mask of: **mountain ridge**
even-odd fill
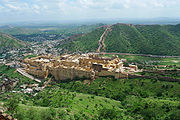
[[[107,34],[105,39],[104,41],[106,52],[116,52],[123,53],[142,54],[165,55],[180,55],[180,24],[174,25],[138,25],[128,24],[118,23],[111,26],[112,31]],[[63,48],[66,49],[70,50],[72,52],[80,51],[85,52],[94,52],[97,50],[98,46],[98,42],[101,36],[107,27],[108,26],[102,26],[104,27],[100,27],[93,31],[87,34],[85,34],[80,37],[76,38],[72,41],[65,45]]]
[[[13,37],[13,36],[7,34],[1,33],[0,34],[0,52],[1,52],[8,49],[14,49],[22,47],[26,45],[27,44],[23,42],[18,39]]]

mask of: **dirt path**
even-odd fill
[[[101,36],[99,42],[98,41],[99,46],[97,50],[97,52],[101,52],[100,51],[103,46],[104,53],[106,51],[105,48],[105,43],[104,45],[105,37],[106,35],[107,37],[108,32],[112,30],[110,25],[108,25],[106,29],[102,35]]]

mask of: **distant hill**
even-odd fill
[[[4,50],[5,49],[19,48],[26,45],[25,44],[25,43],[11,36],[6,34],[0,33],[0,51]]]
[[[103,42],[102,44],[101,52],[105,51],[108,52],[113,52],[130,53],[145,54],[166,55],[180,55],[180,24],[176,25],[141,25],[121,24],[119,23],[114,25],[110,26],[108,31],[104,36],[101,42]],[[107,28],[109,26],[102,26],[93,31],[89,33],[76,38],[72,41],[65,45],[64,48],[74,52],[75,51],[82,51],[95,52],[99,46],[98,42],[100,39],[102,35]]]
[[[61,34],[69,36],[72,35],[76,34],[87,33],[92,31],[98,27],[103,25],[105,24],[100,23],[98,24],[81,25],[58,25],[60,24],[52,25],[42,25],[26,26],[9,26],[11,25],[0,26],[0,32],[5,33],[11,35],[24,35],[41,34]]]

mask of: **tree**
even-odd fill
[[[179,120],[180,116],[180,110],[176,110],[178,111],[172,111],[172,113],[170,115],[170,119],[173,120]]]
[[[110,109],[104,108],[100,110],[99,113],[99,118],[100,120],[105,119],[111,120],[114,119],[122,119],[122,117],[120,113],[122,112],[120,110]]]
[[[8,112],[10,112],[13,116],[16,112],[17,114],[18,102],[19,104],[17,97],[15,96],[11,98],[6,102],[8,103],[5,103],[5,107],[7,108]]]
[[[56,112],[55,109],[51,108],[47,109],[46,110],[41,112],[41,119],[44,120],[55,120],[56,116]]]

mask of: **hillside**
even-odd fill
[[[42,83],[38,83],[35,81],[25,77],[20,74],[13,68],[8,67],[4,65],[0,65],[0,85],[5,79],[12,80],[19,80],[19,83],[12,90],[10,87],[6,87],[6,92],[2,92],[0,88],[0,109],[6,108],[7,109],[6,113],[20,120],[25,120],[23,119],[32,120],[78,120],[179,120],[180,116],[180,86],[179,82],[170,82],[165,79],[157,79],[161,76],[166,77],[170,77],[170,79],[176,78],[179,79],[178,64],[179,66],[179,58],[156,58],[137,56],[120,56],[121,58],[125,58],[130,62],[142,64],[142,68],[147,70],[138,74],[142,74],[148,76],[156,76],[156,78],[143,78],[115,79],[112,77],[102,77],[96,78],[93,82],[86,79],[87,78],[79,79],[75,79],[71,81],[60,81],[57,83],[52,77],[52,80],[47,87],[40,91],[35,87],[31,87],[36,84],[39,84],[39,87],[42,87],[46,80],[42,80]],[[164,71],[158,72],[156,71],[152,72],[154,66],[148,66],[152,64],[155,65],[164,65],[162,64],[170,65],[166,70],[162,67],[156,67],[156,70],[164,70]],[[33,92],[25,93],[24,91],[28,89],[33,89]],[[25,85],[25,89],[21,88]],[[49,79],[51,79],[49,75]]]
[[[180,53],[180,24],[176,25],[141,25],[121,24],[115,24],[110,27],[111,31],[110,29],[107,34],[103,37],[103,41],[105,46],[102,46],[105,48],[106,52],[115,52],[128,53],[145,54],[166,55],[179,55]],[[79,50],[84,52],[86,51],[95,52],[98,48],[98,42],[102,36],[107,27],[105,25],[104,27],[98,28],[95,30],[89,33],[75,39],[64,47],[65,48],[73,52]],[[104,52],[103,48],[100,52]]]
[[[26,44],[17,39],[11,36],[6,34],[0,33],[0,48],[1,50],[5,49],[14,48],[19,48],[25,45]]]
[[[60,119],[67,120],[71,119],[72,120],[113,120],[140,120],[138,119],[147,120],[157,119],[162,120],[179,120],[180,110],[179,111],[180,104],[179,100],[180,92],[180,86],[178,82],[173,82],[161,81],[154,79],[137,78],[133,79],[116,79],[110,77],[106,78],[98,78],[92,83],[90,85],[86,84],[84,80],[65,81],[58,83],[52,82],[48,87],[41,91],[36,93],[30,93],[24,94],[21,92],[5,92],[0,95],[0,109],[3,102],[9,111],[7,113],[20,120],[28,119],[33,120],[51,120],[55,119],[60,120]],[[16,69],[9,68],[5,66],[0,66],[0,75],[5,74],[9,79],[18,78],[20,81],[13,91],[20,91],[23,89],[19,87],[24,84],[33,84],[36,82],[21,75],[14,70]]]

